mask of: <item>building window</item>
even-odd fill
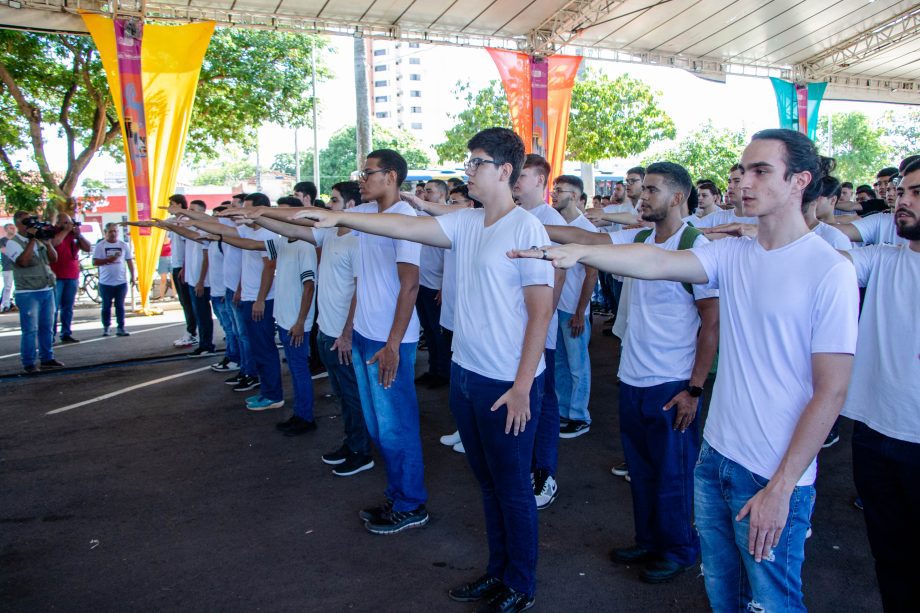
[[[422,94],[420,90],[411,90],[410,93],[410,97],[417,98],[423,97],[422,96]]]
[[[411,125],[411,129],[416,130],[421,130],[424,128],[423,127],[422,123],[412,123]]]
[[[421,81],[421,75],[419,74],[410,74],[409,79],[412,81]]]
[[[388,86],[388,81],[384,80],[376,80],[378,81],[374,81],[374,86],[377,87],[384,87]]]
[[[388,96],[376,96],[374,100],[375,100],[375,103],[383,103],[388,102]]]
[[[377,65],[373,68],[375,72],[382,72],[387,70],[387,66],[385,65]]]
[[[419,65],[421,62],[421,58],[413,57],[409,58],[409,63],[413,65]]]
[[[391,115],[390,114],[389,112],[376,112],[376,118],[383,119],[387,118]]]
[[[419,43],[413,42],[408,43],[408,45],[409,48],[415,49],[419,48]]]
[[[414,106],[410,107],[410,112],[413,113],[420,113],[422,112],[422,108],[418,106]]]
[[[373,53],[374,56],[383,56],[387,53],[386,49],[375,49]]]

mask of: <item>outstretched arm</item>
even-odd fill
[[[319,209],[309,209],[297,212],[299,218],[311,219],[316,222],[316,227],[347,227],[362,232],[415,242],[442,248],[450,248],[452,244],[445,234],[436,220],[430,217],[416,217],[394,214],[371,214],[330,211]]]
[[[561,244],[577,243],[584,245],[611,245],[610,235],[605,232],[591,232],[578,227],[554,225],[546,225],[545,228],[549,236],[552,241]]]

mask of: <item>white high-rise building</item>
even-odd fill
[[[436,101],[434,83],[424,65],[425,55],[419,43],[402,41],[372,40],[369,48],[370,74],[371,114],[377,123],[386,127],[403,129],[411,133],[422,142],[426,142],[425,131],[431,132],[432,127],[430,114]]]

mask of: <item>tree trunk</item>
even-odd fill
[[[368,86],[366,42],[364,38],[356,36],[354,40],[354,70],[356,101],[356,132],[357,146],[356,169],[363,168],[366,157],[371,152],[372,132],[370,117],[369,90]]]

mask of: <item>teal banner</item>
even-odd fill
[[[827,86],[826,82],[817,83],[799,84],[772,77],[771,79],[777,102],[777,108],[781,128],[796,130],[805,134],[811,139],[815,139],[818,120],[819,107]]]

